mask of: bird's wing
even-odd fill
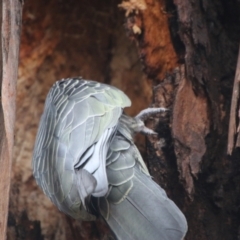
[[[137,124],[136,119],[131,117],[124,114],[122,114],[120,119],[119,120],[118,128],[117,129],[120,135],[122,135],[124,138],[125,143],[127,141],[131,143],[132,143],[132,148],[134,148],[134,153],[136,157],[135,157],[137,161],[140,165],[141,167],[141,171],[142,171],[147,175],[149,175],[149,172],[147,167],[143,160],[141,155],[135,144],[132,136],[134,133],[130,128],[131,125]]]
[[[132,141],[124,136],[118,131],[109,149],[107,163],[107,174],[110,186],[109,191],[105,197],[101,197],[97,201],[98,210],[115,234],[117,239],[123,239],[162,240],[179,240],[183,238],[187,230],[187,225],[185,217],[175,204],[168,198],[164,190],[154,182],[148,174],[146,174],[142,164],[143,160],[139,160],[140,154]],[[125,132],[126,135],[130,136]]]
[[[89,218],[82,205],[81,205],[91,193],[96,196],[102,196],[106,193],[108,186],[105,168],[106,154],[108,146],[115,132],[116,127],[123,108],[132,105],[127,96],[121,91],[111,86],[91,81],[76,78],[63,80],[56,82],[50,91],[47,97],[43,114],[40,123],[35,145],[33,157],[33,172],[37,182],[44,192],[60,210],[70,215],[75,218]]]

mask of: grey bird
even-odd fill
[[[103,217],[115,235],[117,239],[127,239],[142,240],[146,239],[179,240],[185,236],[187,229],[187,223],[185,217],[175,204],[168,198],[164,190],[151,179],[147,168],[134,142],[132,137],[135,132],[142,132],[153,135],[155,132],[145,127],[142,119],[151,113],[163,111],[164,109],[152,109],[144,111],[134,118],[123,114],[123,109],[131,105],[129,98],[120,90],[112,86],[80,78],[62,79],[55,83],[48,94],[36,139],[33,156],[33,174],[38,184],[59,210],[77,219],[88,220],[95,220],[97,212]]]

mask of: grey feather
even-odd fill
[[[81,218],[91,220],[95,218],[87,212],[85,208],[90,196],[104,196],[108,190],[108,183],[106,173],[106,157],[110,142],[115,133],[117,124],[122,113],[123,108],[132,105],[127,96],[121,91],[111,86],[92,81],[76,78],[74,79],[67,79],[56,82],[49,92],[47,97],[43,114],[40,123],[34,149],[33,160],[33,173],[39,186],[43,189],[44,192],[60,210],[75,218]]]
[[[79,169],[76,173],[75,175],[77,184],[77,189],[79,193],[79,195],[84,206],[86,208],[85,204],[86,202],[86,198],[90,197],[92,193],[95,189],[97,184],[97,180],[93,177],[94,176],[87,171],[88,170],[83,169]]]
[[[185,217],[173,202],[167,196],[164,190],[151,179],[147,168],[133,140],[133,134],[145,128],[144,123],[139,118],[144,117],[152,112],[159,112],[159,109],[143,111],[136,119],[122,114],[123,108],[132,104],[126,95],[116,88],[103,84],[78,78],[60,80],[54,84],[47,97],[36,140],[33,157],[33,173],[38,184],[59,210],[77,219],[94,220],[96,216],[92,215],[92,206],[101,214],[115,234],[117,239],[124,239],[179,240],[183,238],[187,230],[187,225]]]
[[[185,217],[175,204],[168,198],[164,190],[154,182],[146,171],[146,167],[137,148],[135,146],[131,137],[128,139],[118,131],[110,147],[109,151],[114,153],[119,152],[118,157],[114,162],[107,165],[107,174],[110,186],[109,191],[106,196],[98,199],[97,208],[116,236],[118,240],[132,239],[149,240],[180,240],[185,236],[187,229],[187,223]],[[129,133],[130,130],[121,120],[118,129],[124,128]],[[127,148],[121,148],[123,142],[130,147]],[[108,153],[109,158],[114,154]],[[127,134],[128,138],[131,135]],[[107,161],[112,162],[108,159]]]

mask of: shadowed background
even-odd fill
[[[129,115],[137,114],[143,108],[149,106],[151,95],[151,88],[142,74],[140,63],[135,45],[127,38],[124,28],[124,12],[118,9],[117,2],[112,0],[102,1],[62,1],[58,0],[42,1],[33,1],[27,0],[24,5],[20,53],[19,74],[17,86],[17,105],[14,154],[9,216],[8,239],[40,239],[41,233],[47,239],[61,240],[66,239],[107,239],[106,234],[100,228],[104,227],[104,223],[96,227],[94,223],[78,223],[60,213],[57,209],[44,195],[33,179],[31,165],[31,157],[37,129],[47,92],[56,80],[67,77],[81,76],[86,79],[90,79],[111,84],[121,89],[129,96],[133,103],[131,108],[126,110]],[[140,148],[144,143],[144,139],[140,138]]]

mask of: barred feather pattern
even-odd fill
[[[108,181],[106,173],[106,157],[109,146],[116,131],[117,125],[123,108],[131,105],[129,98],[120,90],[111,86],[79,78],[72,78],[70,79],[64,79],[55,83],[48,94],[43,114],[41,118],[35,144],[33,156],[33,174],[38,184],[44,192],[59,209],[61,211],[77,219],[93,220],[95,217],[87,211],[90,196],[100,197],[105,195],[108,190]]]
[[[126,116],[122,115],[119,122],[116,135],[113,140],[108,151],[106,170],[109,183],[109,192],[103,197],[97,199],[96,207],[101,215],[109,225],[118,240],[150,240],[179,240],[183,239],[187,231],[187,225],[186,218],[174,202],[169,199],[163,189],[153,181],[139,152],[133,141],[131,128],[126,120]],[[133,117],[130,124],[134,124],[134,119]]]
[[[124,107],[130,106],[131,102],[123,92],[111,86],[79,78],[60,80],[54,84],[47,97],[43,114],[41,118],[33,155],[33,174],[38,184],[59,210],[77,219],[94,220],[95,216],[91,214],[92,206],[98,211],[108,224],[118,239],[150,240],[179,240],[183,238],[187,230],[187,225],[185,217],[175,204],[168,198],[164,190],[151,179],[147,168],[133,140],[132,136],[138,123],[137,119],[129,117],[122,113]]]

